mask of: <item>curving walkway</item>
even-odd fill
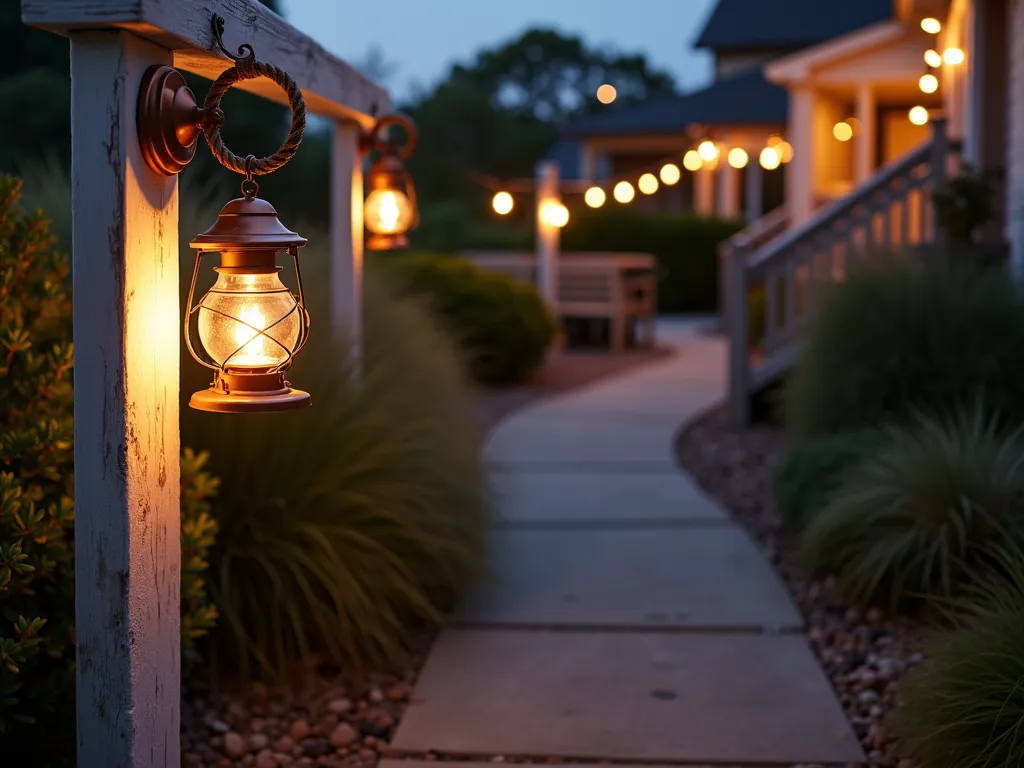
[[[748,536],[673,463],[673,441],[679,425],[724,397],[725,348],[723,340],[695,333],[693,324],[676,320],[659,326],[659,338],[675,347],[672,358],[519,411],[494,430],[486,450],[502,500],[503,518],[494,531],[494,580],[465,603],[434,646],[392,745],[397,753],[412,756],[433,752],[460,758],[523,757],[676,763],[749,765],[842,764],[863,761],[863,754],[831,687],[802,634],[802,618],[772,568]]]

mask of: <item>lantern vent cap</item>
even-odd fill
[[[232,200],[222,208],[215,223],[206,231],[196,236],[190,243],[191,248],[203,251],[230,251],[256,248],[261,249],[288,249],[305,245],[307,240],[283,225],[273,205],[263,199],[242,197]]]

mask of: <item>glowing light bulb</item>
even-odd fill
[[[915,106],[909,111],[908,116],[911,123],[915,125],[922,126],[928,123],[929,119],[929,114],[927,109],[922,106]]]
[[[719,151],[715,143],[709,140],[705,140],[698,145],[697,152],[701,159],[705,162],[710,162],[714,160],[718,157]]]
[[[943,57],[939,53],[939,52],[933,49],[927,49],[924,54],[924,58],[925,62],[929,67],[936,68],[942,65],[943,61]]]
[[[600,208],[606,201],[606,192],[600,187],[595,186],[587,189],[584,195],[584,200],[587,205],[592,208]]]
[[[922,92],[928,94],[934,93],[938,90],[939,84],[938,78],[934,74],[926,73],[919,80],[919,87]]]
[[[389,230],[393,230],[397,224],[401,214],[395,193],[388,190],[382,197],[378,213],[380,226],[384,229]]]
[[[686,170],[693,172],[699,171],[703,164],[703,160],[697,151],[693,150],[689,150],[684,154],[683,161],[683,165]]]
[[[505,191],[500,191],[494,195],[492,202],[492,207],[495,212],[500,215],[506,215],[512,211],[514,207],[514,200],[511,194]]]
[[[264,340],[260,332],[265,329],[265,318],[258,308],[252,305],[246,305],[239,314],[240,323],[236,323],[235,334],[235,341],[242,348],[235,359],[239,357],[265,358],[264,345]]]
[[[651,173],[644,173],[638,181],[638,187],[641,193],[648,195],[654,194],[657,190],[659,186],[657,178]]]
[[[681,178],[681,173],[679,167],[674,164],[670,163],[664,165],[660,171],[660,177],[662,182],[667,185],[673,185],[679,182]]]
[[[631,202],[635,196],[635,192],[633,186],[627,181],[620,181],[615,186],[613,190],[613,196],[616,201],[623,204]]]
[[[603,104],[610,104],[617,98],[617,90],[612,84],[602,84],[597,90],[596,94],[599,101]]]
[[[730,166],[736,169],[741,169],[747,166],[749,159],[749,154],[742,148],[738,147],[734,147],[728,151],[727,160]]]
[[[542,204],[540,215],[543,222],[548,225],[555,228],[562,228],[569,222],[569,214],[568,210],[563,204],[553,201],[549,201]]]
[[[965,60],[965,53],[962,49],[955,47],[949,47],[943,53],[943,61],[949,65],[957,65],[962,64]]]
[[[781,161],[778,153],[775,148],[770,147],[766,147],[761,150],[759,157],[759,162],[762,167],[767,170],[773,170],[779,167]]]
[[[937,34],[941,32],[942,26],[941,22],[937,19],[933,17],[926,17],[921,20],[920,25],[923,31],[929,34]]]
[[[844,121],[842,122],[837,122],[833,127],[833,135],[835,139],[841,142],[848,142],[853,136],[853,127],[848,123]]]

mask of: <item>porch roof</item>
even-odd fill
[[[719,0],[694,46],[719,50],[732,50],[798,47],[815,44],[894,16],[894,0],[857,0],[853,2],[829,2],[821,0]]]
[[[719,80],[706,88],[683,95],[671,95],[653,98],[646,101],[610,109],[572,123],[563,130],[563,137],[583,137],[592,135],[678,133],[693,125],[746,125],[785,124],[787,117],[788,100],[785,89],[768,81],[759,66],[737,75]]]

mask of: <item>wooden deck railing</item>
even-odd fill
[[[784,233],[791,223],[787,206],[783,203],[749,224],[741,231],[719,244],[717,250],[719,298],[718,303],[720,324],[723,331],[727,331],[727,324],[729,316],[728,305],[728,272],[733,259],[733,255],[737,249],[744,249],[749,252],[756,250]]]
[[[729,249],[730,263],[725,271],[727,320],[726,325],[730,339],[729,374],[729,404],[734,423],[747,424],[751,395],[793,365],[799,353],[802,327],[814,313],[819,286],[844,279],[849,268],[868,254],[894,251],[939,239],[930,192],[945,182],[951,157],[959,150],[959,144],[948,140],[943,120],[934,120],[932,140],[876,173],[875,177],[845,197],[823,208],[807,221],[760,245],[750,240],[734,242]]]

